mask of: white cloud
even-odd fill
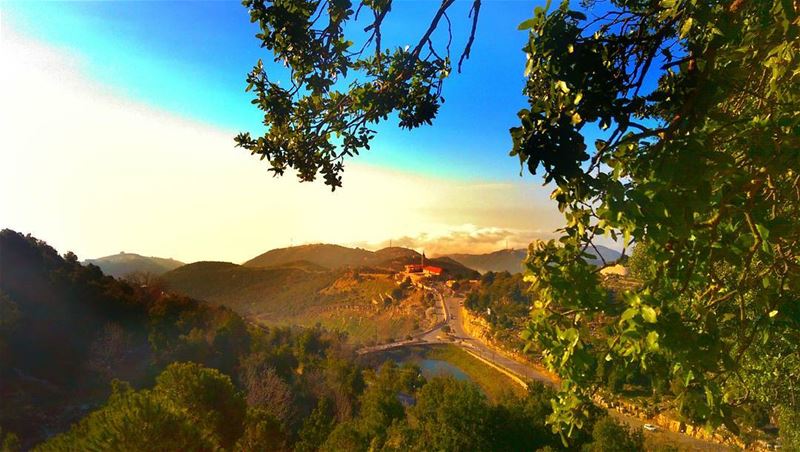
[[[124,251],[188,260],[207,259],[242,261],[271,248],[307,242],[376,243],[390,237],[414,237],[418,244],[432,243],[426,237],[451,245],[500,246],[508,235],[517,247],[533,232],[553,230],[561,219],[541,188],[521,183],[485,183],[445,180],[353,164],[345,172],[345,187],[333,193],[320,183],[300,185],[293,177],[271,178],[264,165],[233,145],[235,132],[188,120],[111,93],[81,72],[80,59],[11,31],[7,22],[0,33],[0,99],[0,225],[36,235],[62,251],[75,250],[82,259]]]
[[[481,227],[471,224],[465,224],[458,226],[449,226],[439,227],[413,236],[407,235],[374,243],[360,242],[355,245],[371,249],[377,249],[389,246],[399,246],[414,249],[420,252],[424,250],[431,257],[448,254],[461,253],[487,253],[507,248],[512,249],[526,248],[534,240],[545,240],[555,237],[552,231],[537,229],[522,230],[493,227]]]

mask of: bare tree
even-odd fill
[[[246,370],[244,376],[244,382],[247,393],[246,402],[251,406],[263,409],[285,424],[289,424],[294,415],[292,390],[286,382],[276,373],[275,369],[271,367],[266,368],[252,367]]]
[[[119,368],[123,361],[130,342],[129,334],[117,323],[109,322],[104,325],[90,345],[87,363],[87,368],[91,371],[95,372],[100,375],[105,379],[109,379],[113,378],[119,374]]]

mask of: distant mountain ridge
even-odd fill
[[[507,250],[501,250],[485,254],[451,254],[444,256],[482,273],[507,271],[510,273],[519,273],[523,271],[523,262],[527,256],[527,250],[523,249],[511,249]],[[601,255],[593,259],[588,259],[589,262],[598,266],[603,265],[603,258],[608,263],[615,261],[621,256],[620,252],[601,245],[596,246]],[[595,255],[597,253],[593,250],[588,250],[589,254]]]
[[[186,265],[184,263],[173,259],[143,256],[138,254],[122,252],[117,254],[94,259],[87,259],[82,263],[97,265],[105,274],[117,277],[123,277],[134,272],[146,272],[156,275],[160,275],[181,266]]]
[[[464,265],[483,273],[491,271],[496,272],[508,271],[510,273],[518,273],[522,272],[522,264],[527,254],[527,250],[521,249],[510,249],[508,250],[501,250],[485,254],[451,254],[446,256]]]
[[[292,263],[302,262],[319,266],[332,270],[347,268],[372,267],[401,271],[406,264],[420,263],[422,256],[416,251],[401,247],[389,247],[374,251],[329,244],[311,244],[270,250],[244,263],[242,267],[257,268],[271,268],[287,266]],[[456,260],[445,257],[438,258],[426,258],[426,264],[442,267],[450,276],[471,278],[477,276],[477,272],[472,268]]]

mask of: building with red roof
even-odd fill
[[[440,267],[434,266],[424,266],[423,269],[423,273],[424,273],[429,276],[438,276],[442,274],[444,270]]]

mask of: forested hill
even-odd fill
[[[417,252],[408,248],[396,247],[390,247],[374,251],[357,248],[351,248],[329,244],[312,244],[285,248],[275,249],[264,253],[244,263],[244,267],[262,268],[267,267],[284,267],[295,262],[305,262],[315,264],[332,270],[346,268],[373,267],[397,271],[402,270],[405,264],[420,263],[421,255]],[[446,257],[431,259],[426,259],[426,264],[442,267],[453,278],[474,278],[478,276],[476,271],[461,263]]]
[[[135,286],[103,274],[98,266],[81,264],[72,252],[61,256],[43,241],[7,229],[0,232],[0,394],[4,403],[0,413],[0,427],[21,436],[24,443],[42,439],[46,433],[62,430],[86,409],[103,400],[108,393],[111,379],[120,378],[137,385],[151,381],[153,375],[167,363],[177,360],[193,360],[231,373],[247,342],[247,333],[244,321],[230,309],[210,306],[190,298],[164,293],[160,288]]]
[[[184,265],[184,263],[173,259],[143,256],[138,254],[121,252],[117,254],[94,259],[86,259],[83,264],[92,264],[98,266],[105,274],[117,277],[123,277],[129,274],[137,272],[148,273],[155,275],[160,275],[166,272]]]

